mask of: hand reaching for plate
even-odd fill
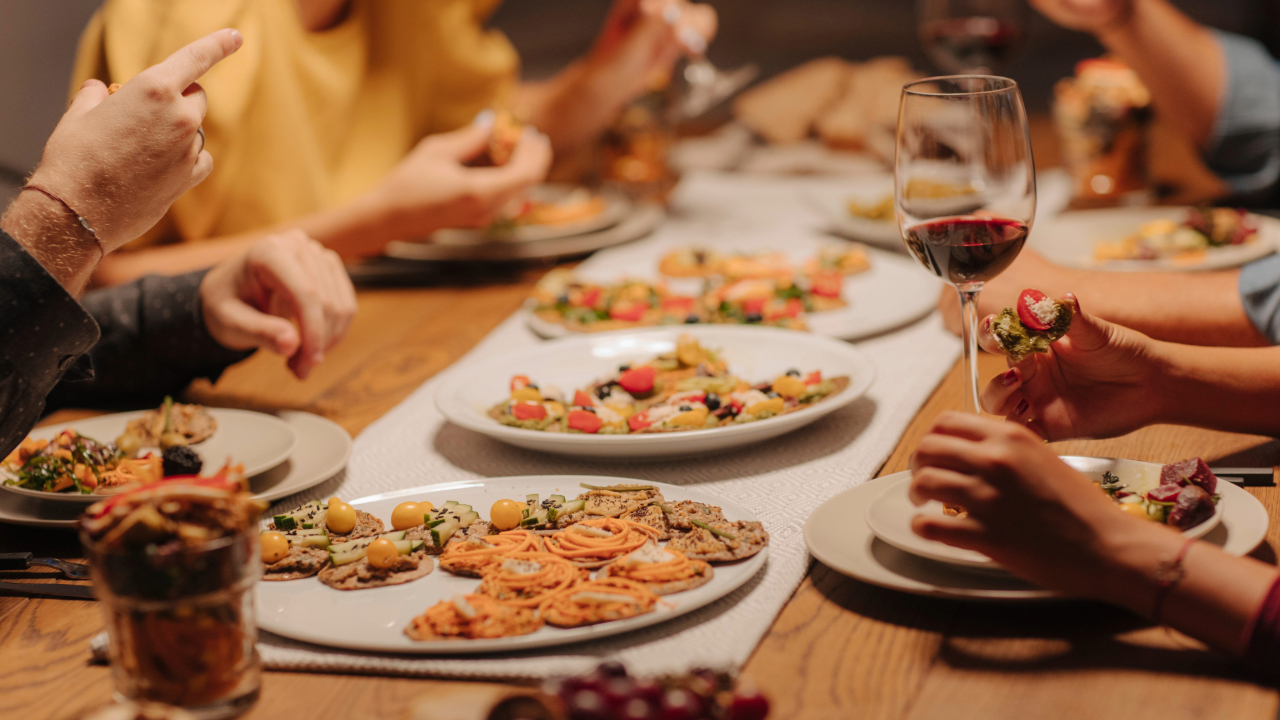
[[[206,327],[215,341],[230,349],[248,349],[262,347],[289,358],[288,365],[299,378],[305,379],[314,367],[323,361],[324,352],[343,338],[356,311],[356,299],[353,286],[337,254],[328,250],[298,229],[265,237],[240,255],[217,265],[205,276],[200,289]]]
[[[1074,295],[1068,294],[1063,300],[1076,303],[1076,314],[1068,332],[1045,353],[1033,353],[994,379],[982,390],[983,410],[1025,425],[1048,441],[1079,437],[1111,437],[1129,432],[1151,422],[1157,415],[1162,397],[1158,385],[1160,373],[1152,353],[1155,342],[1141,333],[1102,320],[1083,311]],[[991,331],[992,315],[980,322],[979,343],[989,352],[1003,354]]]

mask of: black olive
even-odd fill
[[[704,398],[704,403],[708,409],[714,411],[721,407],[721,400],[717,394],[709,391]]]
[[[762,314],[758,313],[747,313],[745,316],[745,322],[751,324],[760,323],[764,320]]]
[[[622,663],[615,661],[608,661],[598,665],[597,672],[601,675],[608,678],[624,678],[628,676],[626,668]]]
[[[722,419],[735,416],[737,415],[737,411],[733,405],[725,405],[713,413],[716,417]]]
[[[771,398],[769,399],[780,397],[779,393],[771,390],[765,393],[767,398]]]
[[[609,382],[611,383],[606,383],[596,388],[596,394],[598,398],[602,400],[608,397],[612,391],[612,387],[615,383]]]
[[[682,405],[679,407],[679,411],[684,412],[691,411],[692,407],[689,405]]]
[[[629,364],[619,365],[619,372],[625,372],[631,369],[631,367]]]
[[[582,409],[593,414],[596,414],[596,409],[592,406],[584,406]]]
[[[684,324],[696,324],[700,323],[700,318],[695,314],[690,314],[684,319]]]
[[[698,265],[703,265],[706,261],[706,255],[705,251],[697,250],[693,253],[695,261]]]
[[[785,374],[788,376],[796,377],[800,377],[801,373],[798,369],[793,368],[787,370]]]
[[[557,299],[557,304],[568,304],[570,300],[568,295],[560,295]]]
[[[528,388],[535,389],[535,390],[539,389],[539,386],[535,383],[530,382],[525,386]]]
[[[192,448],[188,446],[173,446],[163,451],[163,476],[196,475],[202,470],[203,462],[198,453]]]
[[[753,387],[753,389],[765,392],[770,391],[772,383],[768,382],[763,382]]]

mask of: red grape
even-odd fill
[[[661,699],[659,720],[697,720],[703,716],[704,708],[701,696],[687,689],[681,688],[674,688],[666,691]]]
[[[743,694],[735,694],[728,708],[725,716],[725,720],[764,720],[769,712],[769,704],[767,699],[757,691],[752,689]]]
[[[612,720],[612,715],[607,706],[604,698],[598,691],[587,689],[582,689],[573,693],[567,702],[570,720]]]

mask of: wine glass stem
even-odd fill
[[[966,410],[981,414],[979,395],[978,350],[977,342],[978,322],[977,296],[984,285],[980,281],[956,286],[960,301],[962,314],[964,362],[967,379],[964,395]]]

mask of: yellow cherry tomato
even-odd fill
[[[511,400],[516,401],[523,401],[542,402],[542,397],[541,392],[537,389],[529,387],[522,387],[511,392]]]
[[[270,531],[262,534],[260,538],[262,561],[267,564],[278,562],[288,556],[290,549],[289,539],[281,532]]]
[[[385,538],[378,538],[369,545],[366,551],[366,556],[371,567],[378,568],[385,568],[390,566],[395,561],[399,554],[398,549],[393,542]]]
[[[335,533],[344,534],[352,531],[357,523],[357,514],[352,506],[340,501],[334,502],[335,498],[330,501],[326,515],[326,526]]]
[[[424,524],[424,511],[418,502],[409,501],[400,504],[395,507],[391,516],[391,522],[393,529],[397,531],[409,529]]]
[[[676,427],[702,427],[706,422],[709,412],[708,408],[702,407],[698,407],[673,416],[669,421],[670,425]]]
[[[494,503],[491,509],[490,518],[491,525],[501,531],[509,530],[517,527],[522,519],[524,505],[508,499],[503,499]]]
[[[425,514],[426,512],[434,510],[435,506],[431,502],[427,501],[422,501],[418,503],[420,511]]]
[[[1148,520],[1152,519],[1142,503],[1120,503],[1119,507],[1122,512],[1139,518]]]
[[[785,406],[783,398],[771,398],[771,399],[755,403],[744,410],[745,414],[750,415],[758,415],[764,412],[771,412],[775,414],[780,414],[784,409]]]
[[[806,391],[807,387],[800,379],[787,375],[778,378],[772,385],[772,389],[780,395],[784,397],[799,397]]]

